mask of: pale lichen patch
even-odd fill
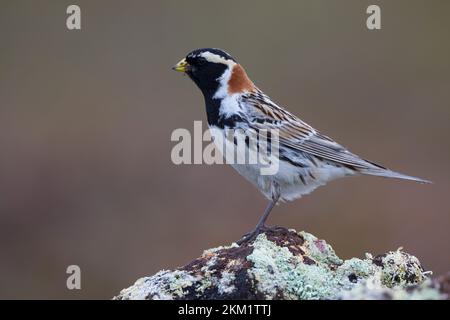
[[[304,245],[306,253],[317,262],[327,264],[331,266],[337,266],[343,263],[343,260],[338,257],[334,251],[332,247],[323,240],[319,239],[313,235],[303,231],[299,233],[301,237],[305,240]]]
[[[173,271],[163,270],[153,276],[138,279],[133,286],[130,287],[121,291],[120,295],[121,299],[138,300],[150,299],[161,300],[171,300],[184,295],[184,288],[191,286],[197,279],[184,271],[177,270]]]
[[[318,265],[308,265],[301,263],[302,261],[291,253],[288,248],[276,246],[273,242],[267,240],[266,235],[259,235],[253,244],[254,248],[253,253],[246,258],[254,264],[253,268],[249,269],[248,273],[256,280],[258,289],[269,299],[275,297],[282,292],[282,298],[295,299],[322,299],[331,295],[335,288],[334,280],[328,269]]]
[[[398,250],[389,252],[385,255],[379,257],[382,265],[381,276],[382,283],[388,287],[392,287],[400,285],[402,286],[422,283],[426,278],[425,273],[419,261],[416,257],[403,252],[400,247]]]
[[[218,290],[220,294],[229,294],[233,292],[237,288],[233,285],[234,279],[235,281],[235,276],[233,273],[227,272],[226,271],[222,273],[222,277],[219,279],[218,286]]]
[[[269,229],[254,240],[240,245],[236,244],[205,250],[202,255],[185,266],[172,271],[161,271],[151,277],[141,278],[132,286],[123,290],[116,299],[443,299],[450,290],[450,275],[439,282],[428,279],[429,272],[425,272],[417,258],[399,249],[382,255],[374,256],[366,254],[364,259],[352,258],[344,261],[338,257],[331,246],[325,242],[306,232],[297,232],[280,227]]]

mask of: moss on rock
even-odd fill
[[[275,227],[261,234],[254,240],[240,245],[236,244],[205,250],[201,256],[184,266],[172,271],[161,271],[150,277],[141,278],[132,286],[121,291],[115,299],[336,299],[446,299],[449,286],[449,276],[441,284],[428,278],[429,272],[425,272],[417,258],[399,249],[373,258],[369,253],[364,259],[354,258],[344,261],[337,256],[332,247],[323,240],[318,239],[309,233]]]

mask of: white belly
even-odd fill
[[[318,187],[332,180],[352,174],[351,171],[343,167],[337,167],[331,164],[324,162],[319,162],[315,165],[307,166],[303,168],[284,161],[278,161],[278,169],[274,174],[268,175],[261,174],[261,170],[265,165],[260,163],[254,164],[247,164],[242,157],[243,155],[237,152],[234,163],[228,163],[239,173],[259,189],[268,199],[272,199],[274,182],[278,185],[281,195],[279,200],[290,201],[299,198],[303,195],[308,194]],[[218,151],[224,155],[228,152],[228,156],[237,150],[233,141],[225,140],[223,130],[211,126],[210,130],[216,144]],[[219,141],[225,143],[217,143]]]

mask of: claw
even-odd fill
[[[264,225],[258,228],[257,228],[251,232],[244,235],[243,235],[241,239],[236,242],[239,246],[244,243],[247,243],[252,241],[256,239],[256,238],[259,234],[263,233],[269,229],[267,226]]]

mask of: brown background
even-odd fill
[[[366,177],[345,179],[333,183],[300,200],[276,207],[270,223],[308,231],[329,241],[341,257],[363,256],[366,250],[375,254],[403,246],[422,260],[427,268],[438,274],[450,269],[449,243],[450,81],[450,1],[248,1],[76,1],[82,8],[82,31],[67,31],[65,8],[74,1],[0,1],[0,298],[110,298],[139,277],[184,264],[207,248],[228,243],[252,229],[265,205],[265,199],[230,167],[217,165],[174,166],[170,161],[171,133],[175,128],[193,128],[193,120],[206,120],[201,94],[189,80],[170,70],[171,66],[191,50],[200,47],[220,47],[232,53],[246,68],[252,80],[276,101],[362,156],[402,172],[433,180],[433,185]],[[367,31],[365,8],[375,2],[382,7],[382,31]],[[67,291],[65,268],[75,263],[82,268],[82,291]]]

